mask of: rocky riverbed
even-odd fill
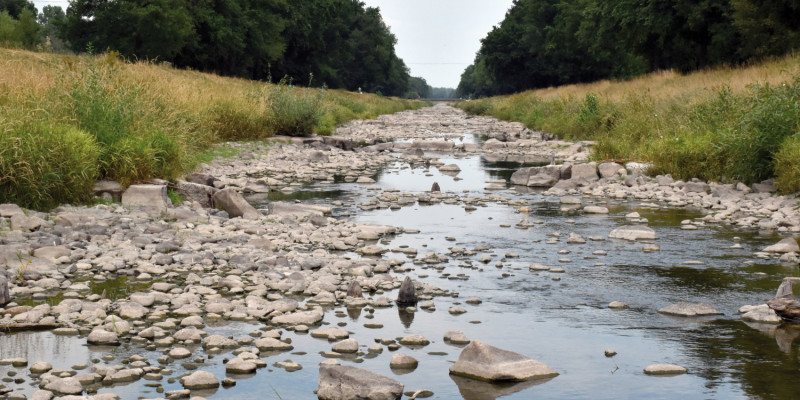
[[[765,306],[783,277],[796,274],[799,249],[791,234],[800,231],[796,196],[777,196],[769,182],[751,186],[675,180],[667,176],[648,177],[646,163],[587,162],[591,142],[569,143],[514,123],[467,115],[442,105],[348,124],[328,138],[278,138],[266,143],[229,143],[239,156],[205,164],[185,180],[133,186],[121,194],[111,184],[98,185],[99,195],[122,200],[89,207],[62,206],[45,214],[0,204],[0,258],[10,302],[0,310],[0,371],[4,398],[48,398],[91,395],[95,398],[247,398],[317,398],[344,398],[328,383],[353,374],[330,363],[375,372],[375,387],[385,378],[400,385],[407,398],[528,398],[536,395],[566,398],[613,398],[670,394],[707,398],[765,397],[798,363],[792,342],[800,332],[786,326]],[[468,343],[481,343],[479,355],[496,346],[531,360],[560,375],[501,386],[449,373]],[[406,278],[412,279],[417,303],[396,304],[399,288]],[[172,205],[165,194],[168,186],[188,199],[181,207]],[[613,388],[602,394],[593,390],[610,382]],[[764,367],[773,378],[749,371]],[[650,374],[672,375],[668,381],[651,378]],[[791,382],[778,388],[791,392]]]

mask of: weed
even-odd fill
[[[185,201],[185,199],[181,194],[176,191],[172,189],[169,189],[167,193],[168,197],[170,200],[173,206],[178,206],[182,205]]]

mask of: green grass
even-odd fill
[[[595,160],[631,160],[652,162],[654,174],[670,174],[679,179],[697,178],[725,182],[742,182],[750,184],[771,178],[776,180],[779,191],[789,194],[800,190],[800,59],[790,57],[740,69],[718,69],[685,76],[665,73],[659,73],[631,81],[574,85],[459,103],[459,107],[470,113],[493,116],[507,120],[519,121],[531,128],[554,133],[567,140],[595,140],[591,158]]]
[[[216,154],[232,156],[236,151],[212,146],[225,141],[261,140],[277,135],[299,136],[332,133],[336,126],[355,118],[374,118],[381,114],[422,107],[424,103],[335,90],[311,89],[222,77],[145,62],[122,62],[114,52],[91,57],[50,54],[0,48],[0,203],[13,202],[25,207],[44,210],[63,203],[83,203],[91,200],[91,188],[96,179],[111,179],[126,185],[155,178],[174,179],[192,170],[198,163],[210,161]]]

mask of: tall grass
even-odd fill
[[[421,107],[423,103],[332,90],[310,89],[269,84],[183,70],[146,62],[124,63],[114,52],[90,57],[49,54],[0,49],[0,202],[13,202],[27,207],[45,209],[64,202],[81,202],[89,199],[92,183],[100,178],[117,180],[126,185],[155,177],[172,179],[191,170],[213,144],[223,141],[256,140],[278,135],[330,134],[337,125],[354,118],[373,118],[380,114]]]
[[[697,178],[729,182],[738,181],[748,184],[775,177],[780,192],[800,192],[800,72],[800,56],[791,56],[780,59],[739,68],[721,68],[682,75],[670,71],[655,73],[629,81],[612,82],[608,81],[530,91],[513,95],[459,103],[459,107],[471,113],[490,115],[503,119],[519,121],[534,129],[544,130],[569,139],[596,140],[592,156],[594,160],[615,159],[653,162],[652,173],[668,173],[680,178]]]

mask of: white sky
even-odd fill
[[[384,20],[398,40],[395,51],[410,69],[411,75],[425,78],[429,85],[436,87],[456,87],[465,68],[473,62],[476,53],[480,47],[480,40],[486,36],[493,26],[499,24],[512,4],[512,0],[362,0],[368,7],[379,7]],[[46,5],[59,5],[66,9],[68,0],[33,0],[39,10]]]

